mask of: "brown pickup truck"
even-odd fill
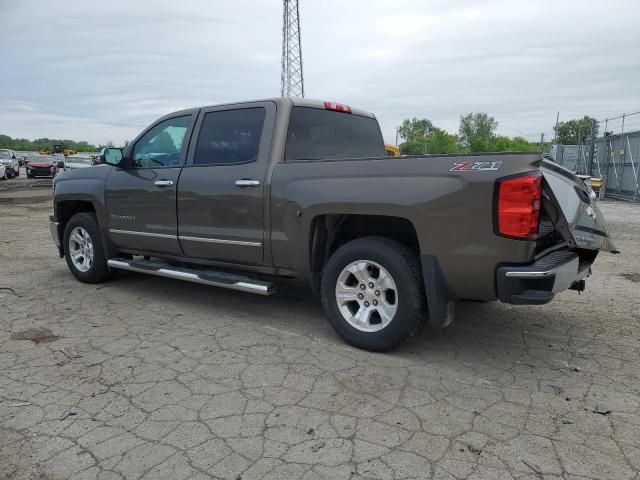
[[[107,280],[115,269],[126,270],[266,295],[274,293],[278,277],[308,278],[336,332],[350,344],[370,350],[387,350],[407,340],[427,321],[438,329],[453,321],[457,299],[494,300],[515,304],[542,304],[551,301],[555,294],[566,289],[582,290],[598,251],[616,252],[592,192],[575,174],[543,159],[539,153],[386,157],[382,133],[373,114],[331,102],[281,98],[184,110],[169,114],[151,125],[124,149],[107,148],[101,155],[102,165],[64,173],[54,181],[54,212],[50,225],[55,244],[77,280],[90,283]]]

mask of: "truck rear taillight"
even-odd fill
[[[514,238],[527,239],[535,238],[538,232],[541,203],[542,183],[542,177],[540,173],[536,173],[499,180],[497,186],[497,232],[501,235]]]
[[[352,113],[352,108],[348,105],[336,103],[335,102],[325,101],[324,103],[326,111],[327,110],[331,110],[339,112],[348,113]]]

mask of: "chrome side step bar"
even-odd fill
[[[114,258],[107,261],[109,268],[124,270],[197,283],[257,294],[266,296],[275,293],[276,289],[276,283],[257,280],[245,276],[217,271],[192,269],[174,266],[160,261]]]

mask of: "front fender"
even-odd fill
[[[63,175],[54,178],[54,213],[51,220],[59,222],[58,226],[60,238],[63,238],[65,223],[60,214],[59,209],[63,202],[86,202],[92,205],[100,228],[104,249],[110,248],[107,225],[108,225],[104,193],[106,180],[112,169],[106,165],[67,172]]]

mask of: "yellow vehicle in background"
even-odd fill
[[[385,148],[386,154],[387,156],[398,157],[400,156],[400,149],[398,146],[390,144],[385,144]]]
[[[68,156],[77,154],[77,151],[74,149],[65,149],[63,144],[54,144],[52,149],[47,149],[40,151],[40,153],[45,155],[58,154],[63,154],[65,157]]]

